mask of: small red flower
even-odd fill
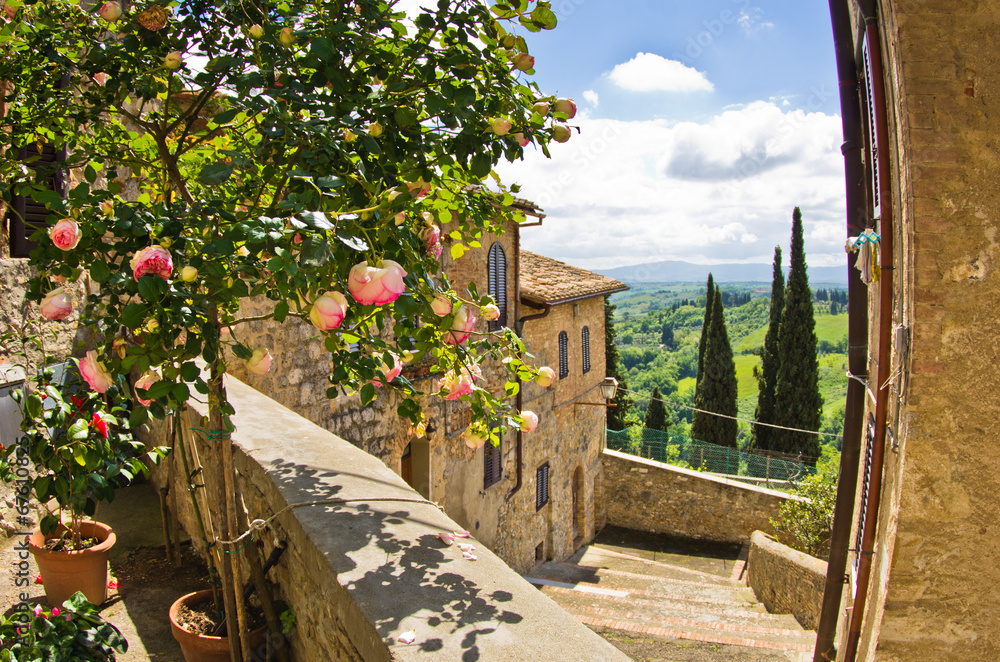
[[[43,582],[42,578],[40,574],[36,574],[34,578],[34,582],[37,584],[42,584]]]
[[[107,583],[107,588],[111,589],[116,590],[120,587],[120,583],[118,579],[112,576]]]
[[[70,396],[71,401],[78,409],[82,410],[85,403],[84,399],[77,396]]]
[[[106,423],[101,419],[99,414],[95,412],[91,421],[90,426],[95,429],[106,439],[108,438],[108,427]]]

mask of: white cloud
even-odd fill
[[[705,74],[674,60],[667,59],[655,54],[641,52],[629,61],[615,66],[608,76],[618,86],[628,90],[644,92],[653,91],[686,92],[697,91],[712,91],[714,87]]]
[[[773,22],[769,21],[765,21],[761,19],[763,11],[760,7],[754,7],[747,9],[742,9],[738,18],[737,22],[741,29],[749,36],[755,35],[763,30],[773,29],[775,26]]]
[[[599,97],[597,92],[593,90],[587,90],[583,92],[584,99],[590,104],[597,108],[599,101]]]
[[[761,101],[723,112],[703,123],[688,122],[673,124],[660,120],[626,122],[617,120],[577,118],[582,131],[565,144],[551,146],[551,161],[538,152],[527,153],[525,161],[499,167],[505,182],[523,184],[520,195],[539,204],[548,215],[542,226],[522,232],[524,247],[590,269],[677,259],[706,264],[733,261],[770,263],[776,244],[787,250],[793,206],[802,207],[809,265],[843,264],[844,222],[844,195],[841,124],[837,116],[783,109],[775,103]]]

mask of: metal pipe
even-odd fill
[[[514,232],[514,312],[515,328],[520,337],[523,326],[520,316],[520,227],[515,223]],[[504,499],[509,500],[521,489],[523,480],[522,453],[523,436],[519,428],[516,434],[515,459],[516,467],[516,483]],[[523,410],[523,398],[521,378],[515,375],[515,380],[518,386],[516,397],[516,405],[518,412]]]
[[[843,591],[858,477],[865,402],[865,384],[855,379],[848,379],[838,484],[828,561],[828,570],[814,653],[814,662],[832,661],[836,659],[835,640]],[[847,237],[857,237],[866,227],[865,169],[861,159],[863,142],[859,93],[853,34],[847,0],[829,0],[838,75],[843,137],[842,152],[845,164]],[[867,374],[868,305],[867,287],[860,278],[860,271],[853,267],[848,258],[848,364],[851,375],[862,377]]]
[[[888,128],[886,124],[886,103],[882,69],[880,39],[874,17],[866,17],[865,35],[868,43],[872,98],[875,110],[874,126],[877,143],[882,149],[878,150],[879,189],[881,214],[880,239],[880,256],[881,272],[879,300],[878,361],[874,437],[872,441],[871,470],[865,521],[858,561],[857,588],[845,650],[845,662],[853,662],[856,658],[866,605],[881,495],[885,440],[887,425],[892,333],[893,273],[894,262],[893,247],[894,232],[889,179]]]

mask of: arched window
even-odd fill
[[[488,294],[495,300],[500,311],[500,315],[497,320],[488,322],[488,330],[492,332],[507,326],[507,262],[505,252],[499,242],[494,242],[490,248],[488,255],[487,273],[488,283]]]
[[[585,326],[582,330],[582,369],[583,373],[589,372],[591,368],[590,351],[590,338],[589,327]]]
[[[558,335],[559,351],[559,379],[562,379],[568,376],[569,372],[568,359],[568,336],[567,332],[563,331]]]

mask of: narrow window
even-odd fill
[[[14,195],[8,213],[8,224],[10,239],[10,253],[12,257],[27,257],[30,250],[34,249],[37,244],[28,238],[38,229],[47,227],[46,220],[50,213],[44,203],[23,195]],[[65,158],[65,153],[57,150],[50,144],[34,143],[19,150],[18,158],[36,173],[36,182],[43,183],[45,187],[61,196],[65,195],[64,178],[60,165]]]
[[[507,262],[505,252],[499,242],[494,242],[490,248],[488,256],[487,272],[488,284],[488,294],[495,300],[500,311],[500,315],[497,320],[488,322],[488,330],[492,332],[499,330],[507,325]]]
[[[549,502],[549,463],[547,462],[536,469],[536,511],[539,510]]]
[[[582,369],[583,373],[589,372],[591,368],[590,349],[590,338],[589,327],[585,326],[582,330],[581,338],[582,342],[582,363],[583,367]]]
[[[559,378],[562,379],[569,375],[568,356],[568,335],[566,331],[561,331],[558,338],[559,348]]]
[[[502,463],[502,447],[503,439],[501,434],[499,444],[495,447],[488,441],[484,446],[484,488],[487,488],[501,481],[503,468]]]

